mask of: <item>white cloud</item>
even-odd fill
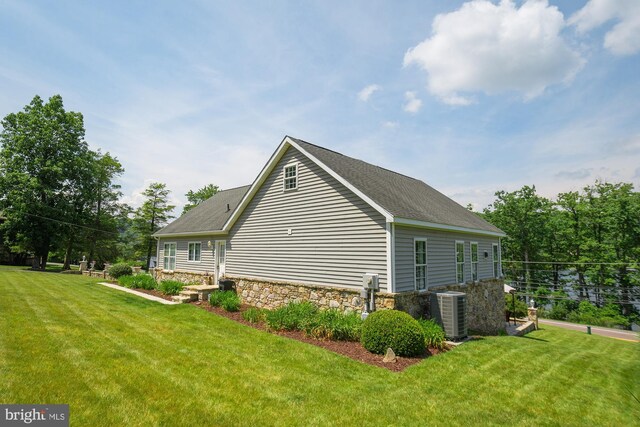
[[[404,111],[412,113],[417,113],[420,109],[422,105],[422,101],[416,97],[416,93],[408,90],[405,94],[405,98],[406,102],[403,107]]]
[[[394,129],[398,127],[399,125],[400,124],[396,121],[384,121],[382,124],[383,127],[389,129]]]
[[[568,23],[575,26],[580,33],[587,32],[600,26],[611,20],[619,21],[605,34],[604,43],[604,47],[617,55],[631,55],[640,51],[640,1],[636,0],[590,0],[583,8],[570,17]]]
[[[428,90],[446,103],[454,105],[467,105],[474,101],[467,93],[480,92],[494,94],[506,91],[521,92],[527,100],[542,94],[547,87],[554,84],[570,82],[585,62],[580,55],[569,47],[560,34],[565,26],[563,14],[554,6],[549,6],[547,1],[527,1],[518,8],[512,0],[505,0],[496,5],[486,0],[475,0],[464,4],[454,12],[437,15],[432,24],[432,36],[407,51],[404,58],[404,66],[416,64],[428,73]]]
[[[380,86],[376,84],[372,84],[365,87],[358,93],[358,97],[361,101],[365,102],[368,101],[372,94],[377,91],[381,90]]]
[[[581,168],[583,169],[561,171],[555,174],[555,177],[560,178],[565,178],[569,180],[578,180],[590,177],[593,169],[591,168]]]

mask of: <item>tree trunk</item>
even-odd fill
[[[526,290],[526,301],[527,305],[529,305],[530,297],[530,272],[529,259],[529,255],[528,250],[525,250],[524,253],[525,272]]]
[[[64,262],[63,266],[63,270],[70,270],[71,259],[73,247],[75,239],[73,233],[68,240],[65,252]]]

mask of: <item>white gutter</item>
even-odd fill
[[[401,218],[394,218],[394,223],[396,224],[429,229],[439,230],[472,234],[483,235],[495,237],[504,237],[507,235],[502,232],[496,232],[464,227],[449,225],[435,223],[423,221]]]

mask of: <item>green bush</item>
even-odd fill
[[[316,306],[309,302],[304,302],[298,303],[292,302],[287,305],[277,309],[266,312],[265,321],[268,329],[276,331],[283,330],[301,330],[316,314],[318,310]]]
[[[151,290],[156,288],[157,284],[155,280],[151,275],[145,274],[139,274],[134,276],[123,276],[118,279],[119,285],[129,288],[136,289],[140,289]]]
[[[425,345],[428,347],[435,348],[441,350],[445,348],[445,334],[443,329],[438,323],[431,319],[420,319],[419,323],[422,328],[425,338]]]
[[[240,299],[238,295],[233,291],[223,291],[222,294],[224,294],[221,304],[224,310],[230,312],[235,312],[239,311],[240,307]]]
[[[176,295],[180,293],[185,285],[181,282],[173,280],[162,280],[158,285],[158,290],[167,295]]]
[[[209,304],[214,307],[218,307],[221,306],[223,292],[219,291],[215,291],[210,293],[209,298]]]
[[[234,291],[217,291],[211,293],[209,297],[209,302],[211,306],[217,307],[221,306],[225,310],[230,312],[239,311],[240,305],[240,299]]]
[[[118,279],[118,283],[122,286],[126,287],[127,288],[135,288],[134,283],[134,277],[136,276],[123,276]]]
[[[109,275],[115,279],[118,279],[123,276],[129,276],[133,274],[132,268],[128,265],[123,263],[117,263],[119,264],[115,264],[109,268],[108,273]]]
[[[260,323],[264,321],[265,315],[265,311],[262,309],[253,307],[246,309],[242,314],[243,319],[251,323]]]
[[[363,323],[361,334],[361,342],[364,347],[372,353],[381,354],[385,353],[389,347],[399,356],[414,356],[424,353],[425,347],[425,337],[422,328],[418,322],[405,312],[393,310],[382,310],[371,313]]]
[[[359,315],[355,313],[344,313],[336,309],[330,309],[328,310],[320,310],[315,315],[305,320],[301,326],[307,335],[317,339],[324,339],[346,341],[359,341],[362,321]]]
[[[517,297],[515,297],[515,313],[516,317],[521,318],[527,317],[527,306],[525,302],[521,300]],[[513,306],[513,295],[505,293],[505,310],[509,315],[509,317],[513,317],[514,313]]]

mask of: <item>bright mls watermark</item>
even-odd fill
[[[31,425],[42,427],[69,427],[69,405],[65,404],[45,405],[11,404],[0,404],[0,426],[5,427]]]

